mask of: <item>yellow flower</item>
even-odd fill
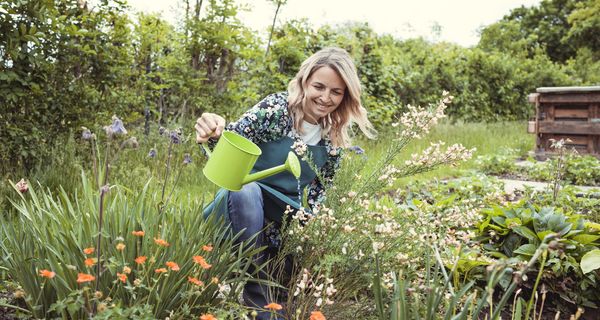
[[[132,270],[131,269],[130,267],[126,266],[124,267],[123,268],[123,273],[126,274],[130,274]]]
[[[119,251],[123,251],[125,249],[126,245],[123,243],[119,243],[116,245],[116,249]]]

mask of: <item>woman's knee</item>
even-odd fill
[[[260,187],[257,183],[249,183],[243,186],[241,190],[236,192],[230,192],[228,202],[230,214],[233,214],[237,216],[243,216],[249,218],[262,218],[264,214],[263,209],[263,205],[262,192]]]

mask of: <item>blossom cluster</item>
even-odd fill
[[[435,165],[445,164],[454,165],[461,161],[465,161],[471,158],[476,149],[474,148],[468,149],[459,144],[453,144],[444,151],[441,148],[446,144],[441,141],[436,142],[432,142],[430,146],[424,150],[419,154],[413,154],[410,159],[405,161],[405,166],[422,167],[429,167]]]
[[[430,110],[417,106],[408,105],[407,107],[408,111],[401,115],[398,122],[391,125],[395,127],[401,125],[403,129],[398,134],[400,139],[409,138],[419,139],[430,132],[430,129],[439,122],[439,120],[445,117],[444,111],[453,98],[448,92],[444,91],[442,97],[434,108]]]

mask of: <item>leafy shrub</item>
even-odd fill
[[[549,207],[540,207],[521,202],[503,207],[496,206],[482,211],[482,219],[476,224],[477,239],[488,254],[496,258],[508,259],[515,258],[519,261],[527,261],[532,257],[543,239],[552,234],[557,236],[556,241],[552,246],[555,250],[549,251],[547,259],[543,259],[541,263],[537,265],[537,270],[543,273],[542,281],[551,293],[561,297],[561,301],[566,301],[574,305],[595,306],[600,300],[598,295],[597,272],[593,272],[586,274],[582,271],[581,265],[585,253],[598,248],[600,236],[600,229],[587,224],[581,216],[568,214],[557,208]],[[595,269],[600,267],[596,261]]]

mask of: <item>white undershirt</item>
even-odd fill
[[[303,134],[300,135],[300,136],[304,142],[308,145],[316,145],[320,142],[321,138],[322,130],[321,126],[318,124],[312,124],[306,121],[302,121],[302,128]]]

